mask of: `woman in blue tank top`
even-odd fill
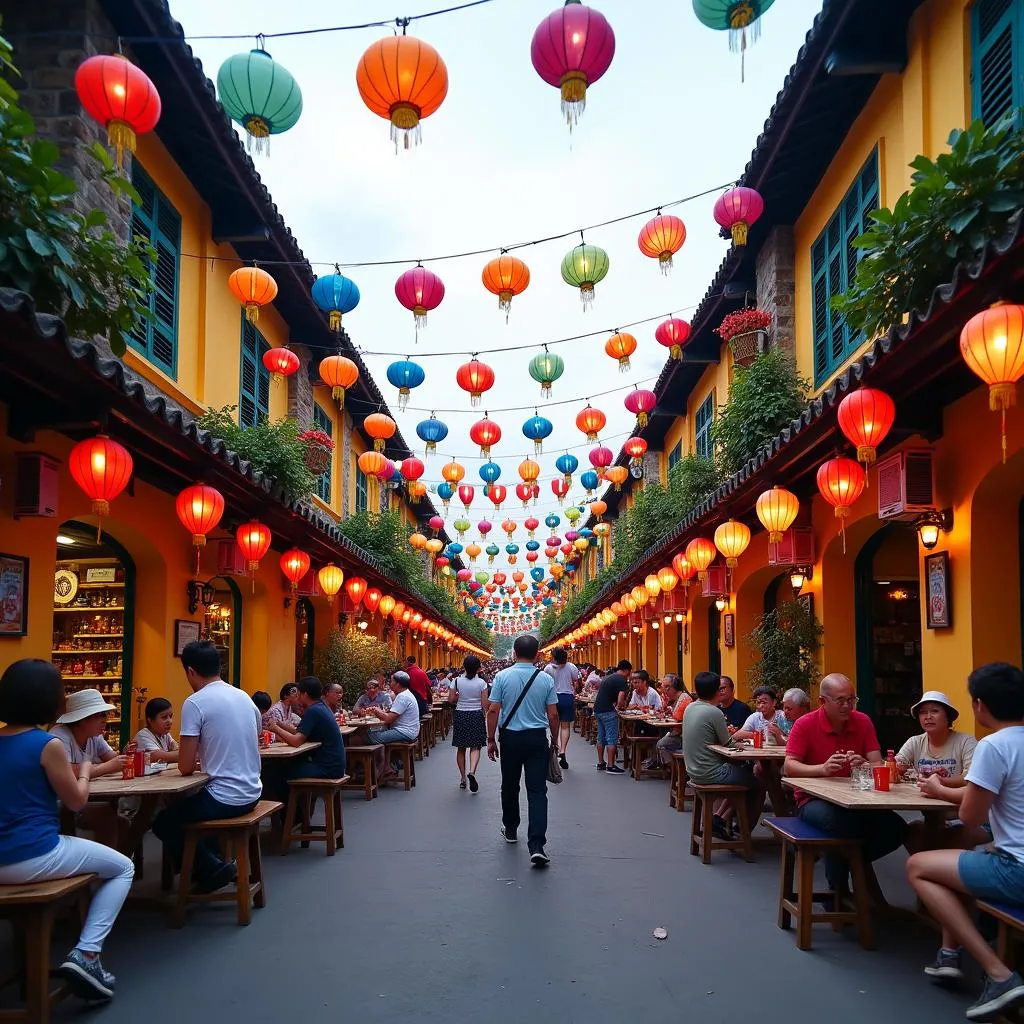
[[[77,995],[90,1000],[110,1000],[116,979],[100,965],[100,952],[132,884],[134,868],[131,860],[111,848],[80,838],[59,834],[58,799],[71,811],[80,811],[88,801],[91,764],[81,764],[79,777],[75,778],[61,740],[42,730],[57,717],[64,696],[60,674],[52,664],[35,658],[16,661],[0,677],[0,722],[8,723],[0,731],[0,885],[32,883],[93,873],[100,882],[92,900],[77,946],[68,953],[59,969]]]

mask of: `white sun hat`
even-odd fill
[[[915,704],[911,709],[911,715],[916,718],[920,709],[923,704],[930,702],[938,703],[946,707],[949,713],[949,720],[951,724],[958,718],[959,713],[946,694],[940,691],[925,691],[920,701]]]
[[[68,695],[66,702],[66,712],[57,719],[57,724],[72,724],[94,715],[117,710],[114,706],[108,704],[97,689],[84,689]]]

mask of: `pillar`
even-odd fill
[[[793,229],[789,226],[781,225],[773,228],[759,251],[756,262],[757,307],[773,314],[774,324],[770,337],[771,344],[781,348],[795,359],[795,246]]]

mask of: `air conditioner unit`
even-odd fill
[[[877,463],[878,518],[883,520],[912,521],[922,513],[935,508],[934,463],[934,451],[930,448],[910,448],[900,450]]]
[[[17,456],[17,467],[13,515],[14,519],[34,517],[56,517],[58,513],[59,473],[59,461],[41,452],[19,452]]]
[[[769,544],[768,565],[775,566],[812,565],[816,562],[815,553],[815,546],[813,532],[809,527],[793,527],[783,533],[781,541],[777,544]]]
[[[243,576],[247,574],[247,566],[245,557],[234,539],[223,539],[218,541],[217,574],[225,576]]]

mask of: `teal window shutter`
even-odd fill
[[[714,396],[712,392],[705,400],[698,409],[695,418],[695,449],[698,456],[707,459],[712,459],[713,453],[711,434],[714,421]]]
[[[181,231],[181,219],[176,209],[155,185],[138,160],[132,160],[132,183],[139,195],[140,202],[132,205],[131,235],[143,237],[156,252],[156,260],[151,264],[150,275],[154,288],[149,297],[150,318],[140,321],[128,336],[129,344],[170,377],[176,378],[177,362],[178,307]]]
[[[1024,0],[976,0],[971,12],[971,76],[973,117],[982,119],[987,125],[993,125],[1009,112],[1024,104]]]
[[[841,316],[832,310],[831,298],[847,291],[853,282],[861,253],[852,243],[870,226],[869,214],[879,206],[878,152],[876,148],[862,168],[846,195],[811,249],[814,373],[815,387],[821,387],[863,341],[862,334],[851,331]]]
[[[271,348],[254,325],[246,319],[243,311],[242,315],[239,411],[239,423],[242,428],[247,428],[269,418],[270,375],[262,360],[263,355]]]
[[[333,452],[329,459],[327,467],[317,480],[316,487],[316,494],[320,499],[329,504],[331,500],[333,463]],[[333,422],[330,417],[320,405],[314,404],[313,424],[314,428],[323,432],[333,438]]]
[[[366,474],[358,467],[356,469],[356,482],[355,509],[357,513],[368,511],[368,482]]]
[[[668,457],[667,467],[669,474],[682,459],[682,442],[680,441],[671,451]]]

